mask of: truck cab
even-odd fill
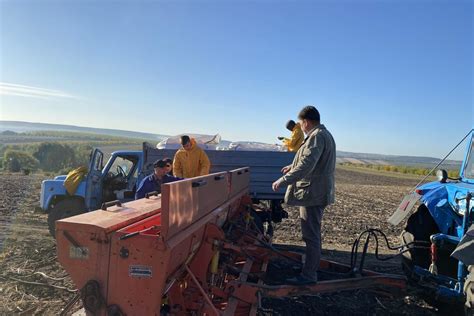
[[[99,149],[94,149],[91,154],[87,174],[79,184],[74,195],[70,195],[66,190],[64,184],[67,175],[56,176],[53,180],[44,180],[42,184],[40,200],[40,207],[44,212],[48,213],[48,221],[50,232],[54,237],[55,225],[55,221],[64,218],[80,214],[92,210],[98,209],[103,203],[114,200],[119,200],[122,202],[133,200],[137,185],[144,175],[142,172],[143,168],[143,155],[142,151],[117,151],[112,153],[110,157],[104,165],[104,153]]]
[[[136,151],[117,151],[113,153],[105,165],[103,166],[104,155],[99,149],[95,149],[92,155],[89,167],[89,173],[86,179],[86,204],[87,210],[93,210],[99,208],[102,203],[114,200],[126,201],[133,200],[138,180],[144,176],[141,174],[142,166],[142,152]]]

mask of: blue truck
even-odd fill
[[[406,197],[397,211],[408,216],[410,209],[417,205],[416,211],[411,214],[401,235],[402,244],[407,245],[403,254],[402,266],[409,279],[421,289],[425,299],[440,307],[449,308],[460,306],[465,302],[467,307],[467,311],[472,315],[472,307],[473,275],[469,276],[469,267],[474,265],[474,246],[462,245],[464,249],[459,252],[460,242],[474,233],[474,227],[470,229],[474,220],[472,197],[474,193],[474,128],[467,136],[467,146],[464,159],[460,169],[458,178],[449,178],[445,170],[437,170],[438,181],[431,182],[418,186],[411,194]],[[400,216],[396,222],[402,221]]]
[[[40,208],[48,214],[48,224],[51,235],[55,236],[55,222],[60,219],[99,209],[103,203],[118,200],[122,202],[133,200],[137,186],[143,178],[153,172],[153,162],[159,159],[167,157],[174,157],[176,150],[166,149],[157,149],[144,142],[142,151],[114,151],[106,163],[104,154],[98,147],[92,151],[87,174],[79,185],[74,195],[68,194],[64,186],[66,175],[57,176],[53,179],[45,180],[42,183],[40,201]],[[273,193],[271,183],[280,177],[282,167],[288,165],[293,161],[294,153],[289,152],[255,151],[232,151],[208,150],[206,152],[211,162],[211,172],[215,172],[231,170],[246,166],[250,167],[251,173],[250,194],[253,199],[267,203],[272,212],[272,220],[278,223],[285,214],[281,206],[284,193],[283,189]]]

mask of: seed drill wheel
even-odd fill
[[[66,218],[84,213],[85,209],[85,206],[83,201],[79,199],[71,198],[66,199],[62,200],[55,204],[50,210],[48,216],[48,226],[51,236],[55,238],[55,221]]]

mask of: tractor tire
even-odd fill
[[[416,246],[430,246],[430,236],[440,232],[436,223],[429,212],[428,208],[423,204],[418,207],[417,211],[410,216],[408,220],[405,228],[401,235],[401,240],[404,245],[414,241]],[[418,279],[414,275],[413,270],[415,265],[425,269],[429,269],[431,262],[431,252],[429,248],[413,249],[402,254],[402,268],[409,281],[416,286]],[[441,314],[447,314],[452,313],[456,315],[462,314],[462,303],[447,303],[440,300],[433,289],[424,289],[424,293],[420,295],[427,303],[437,308]],[[438,249],[438,258],[437,265],[439,274],[454,277],[453,264],[455,269],[458,263],[449,257],[450,252],[445,249]]]
[[[465,297],[466,295],[465,306],[465,315],[468,316],[474,316],[474,265],[472,265],[468,267],[468,269],[469,273],[467,278],[466,279],[464,287]]]
[[[50,210],[48,217],[48,225],[49,231],[52,237],[55,238],[55,226],[56,228],[55,222],[58,220],[70,217],[81,214],[85,212],[85,207],[84,203],[81,199],[73,198],[69,198],[62,200],[55,204]]]
[[[426,205],[422,204],[418,208],[408,219],[407,223],[400,237],[403,244],[407,244],[413,242],[418,246],[427,246],[430,241],[430,236],[439,232],[438,226],[437,226]],[[430,249],[412,249],[404,253],[402,257],[402,264],[403,270],[409,278],[415,265],[428,269],[431,263],[431,258]]]

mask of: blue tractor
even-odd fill
[[[437,170],[438,181],[427,183],[416,187],[413,193],[409,194],[400,205],[398,210],[389,220],[392,224],[396,224],[409,214],[410,209],[419,204],[416,211],[411,214],[401,235],[402,242],[406,246],[402,259],[403,269],[409,278],[422,292],[425,299],[440,307],[459,306],[466,301],[467,310],[472,316],[472,292],[474,284],[471,280],[474,275],[469,276],[469,270],[474,271],[470,266],[474,266],[474,246],[466,242],[470,235],[469,229],[474,222],[473,205],[471,199],[474,193],[474,129],[466,136],[468,144],[463,162],[459,173],[459,178],[449,178],[445,170]],[[465,248],[459,252],[460,247]]]

